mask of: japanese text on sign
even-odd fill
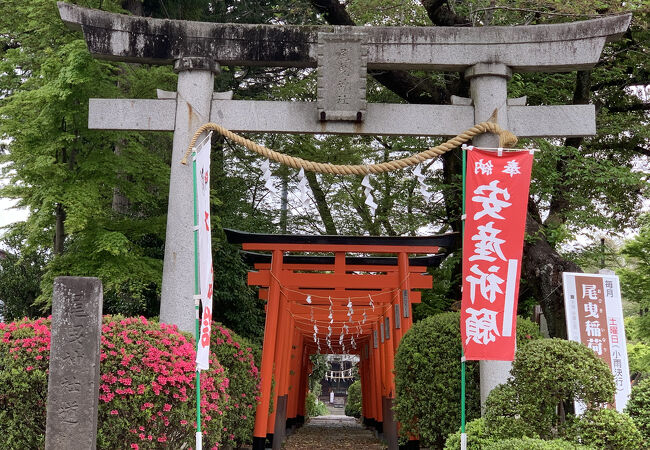
[[[512,360],[514,353],[514,335],[519,277],[530,175],[533,157],[530,152],[508,152],[501,156],[496,153],[474,149],[468,153],[466,185],[466,217],[463,249],[463,295],[461,315],[461,330],[466,359]]]
[[[197,213],[200,220],[197,232],[198,234],[199,282],[202,310],[202,315],[197,338],[198,344],[196,361],[198,370],[207,370],[209,366],[209,352],[212,317],[213,275],[211,244],[210,207],[210,153],[211,141],[208,137],[200,148],[195,158],[196,167],[195,186],[197,194]]]
[[[613,275],[572,273],[563,273],[564,295],[568,336],[569,340],[580,342],[590,348],[610,367],[616,386],[615,402],[612,406],[621,412],[625,407],[630,391],[630,380],[618,276]],[[584,405],[576,403],[576,411],[579,415],[584,410]]]

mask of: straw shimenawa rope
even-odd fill
[[[264,157],[296,169],[302,169],[320,173],[350,175],[357,175],[376,174],[405,168],[439,156],[457,147],[470,140],[475,136],[488,132],[499,135],[499,148],[509,148],[516,144],[517,138],[514,134],[501,128],[496,122],[496,110],[488,121],[479,123],[453,138],[441,144],[409,157],[377,164],[359,165],[336,165],[311,161],[287,155],[267,148],[241,136],[215,123],[207,123],[203,125],[196,131],[184,156],[181,163],[187,165],[187,161],[200,135],[206,131],[212,130],[231,140]]]

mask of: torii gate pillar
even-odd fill
[[[195,316],[194,309],[186,301],[193,298],[193,283],[188,282],[188,268],[193,267],[193,235],[187,231],[193,228],[192,208],[184,205],[192,205],[192,172],[181,165],[172,163],[171,167],[169,201],[169,210],[174,214],[168,214],[167,221],[163,275],[164,282],[162,286],[160,317],[161,322],[177,324],[181,331],[194,332]],[[209,121],[214,87],[214,74],[220,71],[219,63],[208,58],[184,57],[175,61],[174,68],[178,75],[172,157],[173,162],[181,160],[194,133],[200,126]]]
[[[487,120],[496,109],[498,116],[498,120],[502,127],[508,130],[507,103],[507,83],[512,75],[511,69],[504,64],[492,63],[479,63],[466,70],[465,77],[470,80],[470,92],[474,107],[474,118],[477,123]],[[512,365],[511,361],[480,361],[480,393],[481,409],[484,409],[486,399],[491,390],[508,379]],[[498,137],[491,134],[485,134],[474,137],[472,144],[481,147],[498,147]]]

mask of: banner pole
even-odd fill
[[[192,166],[193,174],[193,203],[194,229],[193,233],[194,237],[194,289],[195,311],[195,336],[197,355],[199,350],[199,343],[200,323],[199,319],[200,307],[200,290],[199,275],[198,234],[197,176],[196,175],[196,149],[194,148],[192,152],[193,162]],[[197,362],[196,375],[196,421],[197,425],[195,438],[196,444],[196,450],[202,450],[201,413],[201,393],[200,372]]]
[[[467,436],[465,431],[466,419],[466,407],[465,403],[466,393],[466,360],[464,354],[464,344],[461,337],[461,450],[466,450],[467,446]],[[462,154],[462,200],[461,231],[461,242],[464,242],[465,220],[466,177],[467,151],[464,145],[461,150]],[[463,252],[466,249],[462,249]]]

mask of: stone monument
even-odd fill
[[[97,58],[128,62],[172,65],[179,74],[177,93],[165,93],[157,100],[92,99],[90,103],[89,127],[93,129],[174,131],[171,178],[160,318],[163,322],[177,324],[182,331],[194,330],[193,287],[186,279],[187,268],[192,266],[192,232],[191,169],[179,164],[191,137],[200,124],[211,121],[233,131],[288,133],[453,136],[488,118],[497,109],[499,125],[520,137],[573,137],[595,135],[595,110],[593,105],[525,106],[525,98],[507,99],[507,81],[514,72],[563,72],[589,69],[597,63],[605,42],[616,38],[626,31],[632,18],[629,14],[563,24],[504,27],[380,27],[288,26],[202,23],[126,16],[59,3],[60,16],[68,26],[83,31],[89,50]],[[213,92],[214,78],[221,64],[244,66],[288,67],[317,67],[319,72],[318,102],[287,102],[228,100]],[[443,71],[463,72],[470,81],[471,99],[455,98],[451,105],[366,104],[364,80],[367,69]],[[507,379],[510,364],[498,362],[482,362],[481,395],[483,401],[491,388]],[[498,146],[496,136],[482,135],[474,140],[473,145],[492,147]],[[336,62],[345,57],[345,68]]]
[[[51,330],[51,341],[48,386],[45,450],[96,449],[99,381],[100,377],[100,345],[103,293],[101,281],[96,278],[70,277],[57,277],[54,282]]]

